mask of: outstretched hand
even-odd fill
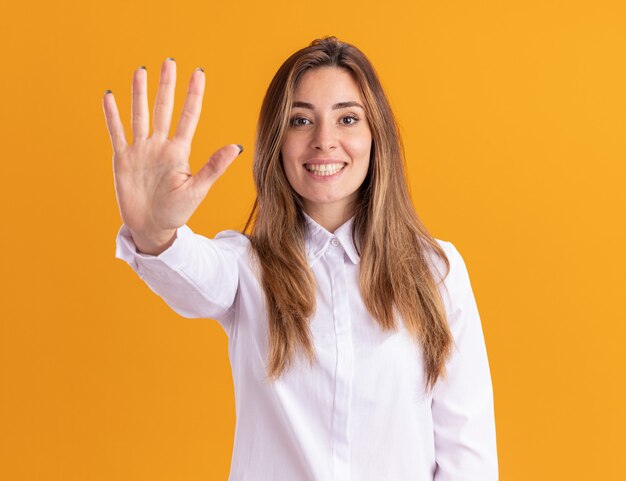
[[[149,253],[161,251],[174,241],[177,228],[185,224],[206,196],[212,185],[240,153],[242,148],[236,144],[229,144],[217,150],[196,174],[192,175],[189,164],[192,140],[199,120],[205,84],[205,75],[202,69],[197,69],[192,73],[184,106],[173,139],[168,139],[173,110],[176,76],[176,62],[172,59],[166,59],[163,63],[154,107],[153,132],[149,137],[149,118],[147,94],[147,70],[139,67],[134,73],[132,85],[132,105],[131,110],[133,141],[132,145],[128,145],[113,94],[108,90],[103,97],[103,109],[113,148],[113,166],[116,195],[123,223],[128,226],[140,251]]]

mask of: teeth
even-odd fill
[[[307,170],[317,175],[326,176],[335,174],[341,170],[346,164],[344,163],[337,163],[333,164],[306,164],[305,167]]]

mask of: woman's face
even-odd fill
[[[326,216],[351,216],[357,192],[364,180],[368,171],[372,139],[371,131],[366,118],[363,101],[356,83],[348,71],[334,67],[322,67],[307,71],[300,79],[295,91],[289,126],[281,150],[283,164],[286,175],[293,189],[301,196],[305,212],[315,218],[317,213]]]

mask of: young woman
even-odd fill
[[[174,136],[169,140],[176,72],[174,59],[164,61],[154,112],[152,136],[148,136],[147,73],[141,67],[134,74],[132,115],[133,145],[127,144],[112,93],[107,92],[102,102],[114,152],[115,187],[123,223],[117,237],[116,257],[125,260],[170,307],[185,318],[215,318],[227,333],[235,392],[237,421],[229,481],[346,481],[417,480],[492,481],[498,478],[492,383],[480,319],[463,258],[450,242],[434,239],[419,221],[408,195],[401,144],[394,117],[372,65],[358,48],[331,37],[314,41],[285,61],[272,80],[262,105],[256,138],[253,173],[258,197],[244,233],[224,230],[212,240],[193,232],[186,223],[215,181],[242,150],[234,144],[220,148],[194,176],[187,161],[200,112],[205,79],[202,69],[193,72],[185,105]]]

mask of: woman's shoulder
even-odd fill
[[[223,230],[215,235],[214,239],[224,239],[228,242],[245,245],[250,242],[248,236],[240,231],[232,229],[227,230]]]
[[[452,242],[436,238],[433,238],[434,243],[430,242],[422,241],[422,245],[424,246],[425,256],[430,266],[433,275],[441,280],[445,278],[448,270],[447,268],[445,259],[447,259],[452,269],[452,262],[458,252]]]
[[[177,240],[174,245],[180,244],[177,249],[188,250],[195,246],[202,246],[210,251],[218,251],[227,252],[239,256],[247,252],[251,246],[248,237],[240,231],[234,230],[225,230],[221,231],[212,237],[203,235],[195,232],[189,225],[186,224],[177,229]]]
[[[438,281],[442,281],[448,287],[459,282],[462,282],[467,275],[467,270],[464,259],[453,242],[436,238],[434,240],[441,250],[439,253],[433,246],[428,246],[428,252],[431,268]],[[441,256],[442,252],[448,262],[446,266],[446,260]]]
[[[229,249],[241,254],[250,250],[251,244],[248,236],[240,231],[229,229],[221,231],[214,236],[212,240],[213,243],[221,247]]]
[[[453,303],[465,300],[471,292],[471,284],[467,267],[463,257],[457,248],[452,242],[439,239],[435,239],[436,243],[440,246],[448,261],[449,269],[446,269],[445,261],[436,253],[432,250],[431,254],[432,264],[436,271],[437,280],[443,286],[448,298],[448,302]]]

